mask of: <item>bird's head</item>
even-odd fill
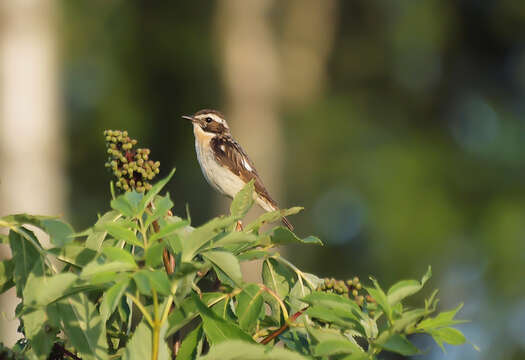
[[[222,114],[218,111],[214,110],[205,109],[199,111],[193,115],[189,116],[182,116],[183,118],[192,122],[194,127],[199,127],[203,131],[207,133],[214,134],[229,134],[230,130],[228,125]]]

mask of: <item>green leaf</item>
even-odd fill
[[[309,236],[303,239],[296,236],[293,232],[286,228],[280,226],[273,229],[270,233],[270,240],[272,244],[281,245],[296,243],[310,244],[323,245],[322,241],[318,238],[314,236]]]
[[[76,243],[71,243],[60,248],[60,255],[59,260],[72,264],[78,267],[82,267],[86,265],[96,257],[97,252],[83,245],[80,245]]]
[[[157,291],[161,294],[166,295],[170,294],[171,289],[171,285],[167,275],[164,269],[160,270],[152,271],[145,269],[143,269],[133,275],[133,278],[138,287],[140,292],[146,295],[151,295],[151,287]]]
[[[38,359],[47,359],[54,343],[58,340],[57,336],[59,329],[53,326],[50,322],[45,310],[43,309],[38,309],[22,316],[22,318],[24,325],[24,331],[26,336],[31,342],[31,350]]]
[[[140,360],[151,359],[152,353],[152,341],[153,333],[150,327],[143,321],[137,326],[131,339],[124,350],[122,360]],[[163,325],[160,331],[158,360],[171,359],[171,353],[165,340],[166,325]]]
[[[125,291],[128,286],[130,281],[128,278],[124,278],[105,291],[103,297],[100,307],[100,314],[102,318],[103,324],[107,321],[111,315],[115,310],[121,299]]]
[[[427,312],[423,309],[416,309],[404,312],[400,318],[395,320],[394,327],[394,331],[399,332],[403,332],[407,328],[411,326],[415,326],[415,325]]]
[[[159,197],[154,201],[154,205],[152,213],[148,215],[145,224],[146,229],[156,220],[162,217],[167,215],[167,213],[174,205],[170,198],[169,193],[163,197]]]
[[[395,284],[388,290],[387,294],[388,302],[391,307],[395,305],[405,298],[419,292],[431,276],[431,268],[429,267],[426,273],[423,277],[421,281],[413,280],[404,280],[400,281]]]
[[[290,312],[295,313],[305,308],[308,304],[302,301],[303,298],[311,293],[311,290],[304,282],[296,281],[289,294]]]
[[[364,287],[369,294],[376,302],[386,315],[390,322],[392,319],[392,309],[389,303],[386,295],[375,278],[371,278],[375,287],[376,288]]]
[[[207,249],[219,248],[231,245],[235,245],[246,244],[246,245],[253,244],[257,241],[257,237],[252,233],[241,232],[237,231],[232,232],[228,233],[218,239],[214,239],[207,247]]]
[[[63,325],[63,329],[66,337],[75,349],[79,352],[78,356],[84,360],[95,359],[107,359],[107,351],[106,328],[94,304],[89,301],[86,295],[82,293],[79,293],[68,297],[60,301],[55,304],[56,310],[55,316],[59,317]]]
[[[442,327],[446,327],[457,324],[465,323],[467,321],[461,320],[453,320],[458,311],[462,308],[463,304],[461,304],[457,307],[449,311],[440,313],[434,318],[428,318],[423,320],[417,325],[416,329],[421,329],[428,332],[430,330]]]
[[[116,199],[112,200],[110,204],[112,208],[118,211],[123,215],[129,218],[132,218],[137,216],[139,212],[138,209],[138,205],[142,199],[143,195],[134,191],[130,191],[132,192],[127,192],[117,197]]]
[[[36,263],[43,264],[39,261],[40,255],[33,245],[19,234],[11,230],[9,233],[9,238],[12,255],[12,260],[14,264],[13,274],[16,287],[17,297],[22,298],[23,291],[30,273]],[[31,237],[36,241],[34,234],[30,231],[24,229],[26,234]]]
[[[290,289],[290,279],[294,278],[295,274],[286,267],[274,259],[269,258],[263,262],[262,273],[262,278],[265,285],[282,299],[288,296]],[[272,318],[278,322],[280,319],[281,309],[279,304],[275,298],[268,294],[263,295],[265,300],[270,306],[272,313]]]
[[[175,169],[176,168],[172,169],[168,176],[159,181],[154,185],[152,187],[149,191],[147,191],[141,200],[138,206],[138,212],[140,216],[145,210],[148,205],[152,202],[154,198],[162,189],[169,181],[174,174],[175,173]]]
[[[218,344],[222,342],[234,340],[241,340],[247,342],[254,342],[250,335],[241,330],[237,325],[226,320],[220,317],[211,310],[199,299],[197,295],[193,294],[192,296],[203,321],[203,328],[209,342],[213,345]]]
[[[165,237],[170,235],[174,233],[181,228],[187,225],[188,225],[188,221],[182,220],[177,222],[167,224],[167,225],[160,228],[159,232],[154,233],[149,239],[149,242],[152,243],[157,240]]]
[[[394,334],[388,338],[387,341],[381,344],[377,344],[383,349],[406,356],[415,355],[419,353],[419,351],[411,342],[407,340],[405,336],[398,334]]]
[[[187,236],[182,241],[183,248],[182,251],[182,262],[190,262],[196,254],[199,249],[200,249],[210,241],[221,231],[231,226],[236,221],[234,217],[220,217],[212,220],[202,226],[196,228]]]
[[[106,256],[109,261],[112,261],[128,263],[133,266],[137,268],[137,265],[132,254],[129,252],[121,248],[111,247],[107,247],[103,248],[102,253]]]
[[[238,218],[243,218],[253,205],[254,201],[254,192],[255,188],[253,179],[245,185],[235,196],[231,204],[230,208],[230,212],[231,216]]]
[[[67,223],[61,220],[57,219],[45,219],[41,221],[43,230],[49,234],[51,243],[57,246],[62,246],[73,241],[73,236],[72,236],[74,232],[72,227]]]
[[[450,327],[443,327],[445,328],[434,329],[429,331],[429,333],[440,347],[444,351],[445,351],[443,343],[447,343],[451,345],[461,345],[466,343],[466,339],[464,335],[458,330],[454,328]]]
[[[269,251],[257,249],[253,249],[255,250],[250,250],[240,254],[236,257],[242,262],[243,261],[248,261],[252,260],[261,259],[270,256],[271,254]]]
[[[322,342],[315,346],[314,351],[314,356],[330,356],[334,355],[359,353],[365,355],[366,359],[366,354],[358,345],[354,343],[349,340],[344,340],[326,340]]]
[[[209,352],[206,356],[199,358],[201,360],[269,360],[306,360],[307,358],[302,356],[299,354],[283,348],[277,347],[265,346],[256,344],[252,344],[241,341],[231,339],[231,340],[220,343],[212,346]]]
[[[243,288],[243,290],[237,297],[237,306],[236,311],[238,318],[238,322],[241,329],[249,333],[251,333],[255,328],[262,309],[263,303],[262,291],[257,284],[249,284]]]
[[[132,245],[142,247],[144,246],[137,238],[134,232],[128,228],[127,228],[122,224],[111,222],[113,223],[106,223],[101,227],[105,230],[117,240],[123,240],[128,243]]]
[[[0,262],[0,294],[6,291],[15,285],[14,278],[14,264],[13,259],[7,259],[9,260],[4,260]]]
[[[198,310],[197,305],[192,297],[189,297],[184,300],[180,306],[172,310],[168,318],[169,326],[167,333],[168,336],[174,333],[187,324],[192,320],[198,316]],[[208,307],[209,307],[215,304],[221,299],[227,296],[223,294],[218,292],[214,292],[210,293],[202,293],[202,302]]]
[[[123,272],[133,270],[137,267],[129,262],[123,262],[117,261],[106,263],[100,263],[98,259],[91,262],[83,268],[81,274],[81,278],[85,279],[89,279],[89,278],[103,273],[114,272]]]
[[[177,360],[190,360],[197,359],[199,352],[199,342],[201,342],[203,337],[203,333],[202,324],[199,324],[196,328],[191,331],[184,339],[181,344],[179,351],[177,354]]]
[[[355,319],[361,318],[362,314],[360,307],[352,300],[343,296],[332,293],[321,292],[319,291],[315,291],[310,294],[301,300],[311,305],[320,305],[328,307],[334,309],[338,309],[352,314]]]
[[[240,285],[242,282],[242,275],[239,262],[237,258],[232,254],[228,252],[224,251],[217,251],[213,250],[202,253],[202,256],[209,260],[216,267],[222,271],[231,281],[235,285]]]
[[[267,223],[272,223],[282,219],[283,217],[293,215],[303,210],[303,207],[294,207],[287,209],[282,209],[270,212],[267,212],[263,214],[257,219],[249,225],[245,227],[245,231],[248,232],[253,230],[258,231],[261,226]]]
[[[164,249],[169,245],[165,242],[160,242],[149,246],[146,251],[145,256],[146,265],[150,267],[155,268],[161,265],[163,260],[162,256]]]
[[[117,221],[116,220],[122,216],[118,211],[113,210],[106,213],[101,217],[97,221],[95,225],[91,234],[89,234],[86,240],[86,247],[96,251],[100,251],[103,242],[106,237],[107,231],[101,229],[105,223]]]
[[[64,296],[73,283],[77,280],[78,276],[72,273],[61,273],[50,277],[48,276],[36,276],[32,273],[29,277],[23,293],[24,297],[24,304],[32,306],[43,306],[51,303]]]

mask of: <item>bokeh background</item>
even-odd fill
[[[254,160],[271,193],[283,206],[302,205],[306,210],[292,219],[300,235],[319,235],[327,246],[284,249],[293,261],[308,272],[341,278],[374,275],[386,286],[402,278],[419,278],[431,264],[434,275],[429,287],[440,287],[442,310],[466,303],[460,315],[472,322],[459,326],[482,351],[477,352],[470,346],[448,347],[445,355],[428,338],[417,339],[426,359],[525,359],[525,105],[525,2],[518,0],[432,0],[410,1],[366,0],[236,0],[161,2],[152,1],[94,0],[86,1],[2,0],[0,10],[0,215],[21,211],[61,214],[79,230],[91,225],[108,206],[110,178],[104,168],[103,129],[125,128],[161,162],[162,174],[177,166],[175,178],[168,186],[180,215],[188,203],[194,225],[224,212],[226,203],[207,186],[196,161],[191,127],[179,117],[203,108],[218,108],[226,114],[234,134]],[[2,341],[10,343],[16,333],[8,298],[3,295]]]

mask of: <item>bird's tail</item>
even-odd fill
[[[283,217],[282,220],[283,224],[291,231],[295,230],[294,229],[294,226],[290,223],[286,217]]]

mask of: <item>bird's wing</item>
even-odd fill
[[[242,148],[234,139],[229,136],[216,136],[211,141],[211,146],[218,162],[226,166],[231,171],[242,179],[246,183],[254,179],[255,190],[259,196],[263,197],[267,201],[273,206],[277,206],[276,202],[272,199],[263,184],[252,161],[249,158]]]
[[[228,169],[238,176],[246,183],[254,179],[254,184],[255,190],[259,197],[263,198],[275,210],[279,209],[277,203],[272,199],[262,182],[253,163],[249,158],[240,145],[230,136],[217,136],[212,139],[210,145],[218,162],[225,165]],[[293,225],[283,216],[282,222],[291,230],[293,230]]]

